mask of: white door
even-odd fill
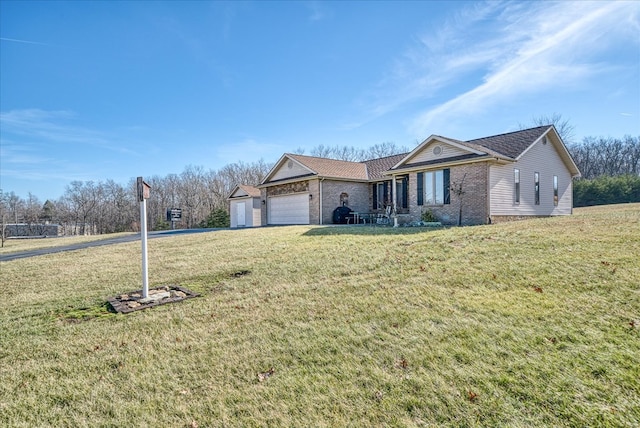
[[[239,202],[236,204],[237,218],[237,227],[245,227],[246,225],[246,219],[245,217],[246,213],[245,206],[246,202]]]
[[[299,194],[279,196],[270,197],[268,200],[268,224],[279,225],[302,224],[309,224],[309,193],[301,193]]]

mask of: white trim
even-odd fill
[[[258,187],[259,187],[267,183],[285,164],[287,160],[294,162],[299,166],[304,169],[308,170],[312,174],[317,174],[317,172],[311,169],[307,166],[298,161],[291,157],[290,157],[288,153],[284,153],[281,157],[276,163],[263,180]]]
[[[457,148],[471,153],[481,155],[487,153],[485,152],[479,151],[471,148],[463,144],[458,143],[437,135],[432,135],[426,139],[406,156],[399,162],[391,168],[392,170],[399,167],[414,157],[420,152],[427,146],[433,142],[436,141],[441,143],[450,145]]]

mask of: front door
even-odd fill
[[[246,225],[246,220],[245,216],[246,214],[245,207],[246,203],[244,202],[238,202],[236,206],[237,210],[237,227],[245,227]]]

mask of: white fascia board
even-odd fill
[[[406,156],[399,162],[391,168],[391,170],[395,169],[402,165],[422,151],[425,147],[434,142],[438,142],[453,146],[462,150],[467,151],[471,153],[480,155],[482,154],[486,154],[486,152],[479,151],[474,149],[467,146],[437,135],[432,135],[426,139]]]
[[[294,158],[290,157],[288,153],[284,153],[281,157],[276,163],[266,176],[264,180],[259,185],[263,185],[268,182],[275,173],[284,165],[287,160],[294,162],[298,165],[310,171],[310,173],[317,174],[316,172],[312,170],[307,166],[301,163]]]

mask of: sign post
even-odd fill
[[[171,221],[171,229],[174,230],[175,228],[175,224],[177,221],[181,221],[182,215],[182,209],[178,208],[170,208],[168,209],[167,210],[167,221]]]
[[[145,300],[148,296],[148,267],[147,244],[147,226],[146,203],[146,199],[149,198],[150,186],[144,182],[142,177],[137,177],[137,194],[140,205],[140,228],[142,248],[142,282],[143,280],[142,296]]]

